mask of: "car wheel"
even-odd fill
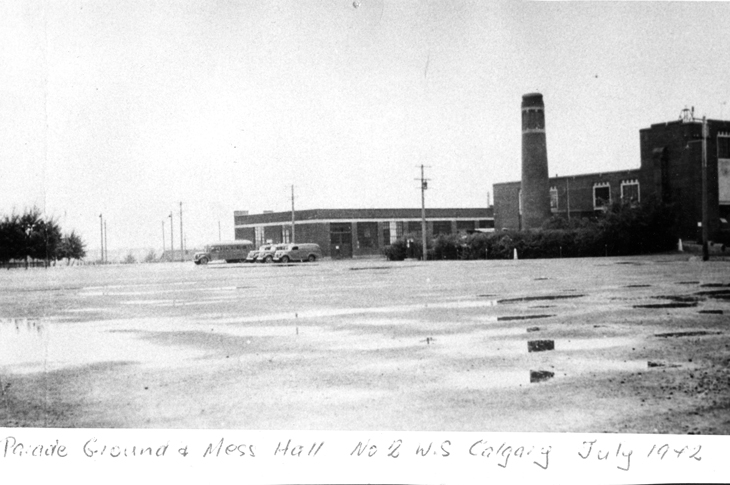
[[[199,260],[199,264],[206,264],[208,263],[208,259],[205,257],[204,257]]]
[[[314,255],[309,255],[308,260],[307,258],[308,262],[315,262],[316,260],[316,256]]]
[[[273,261],[273,257],[272,256],[268,256],[264,259],[264,263],[271,263]]]
[[[290,259],[288,256],[283,256],[281,259],[282,262],[285,263],[289,263]]]

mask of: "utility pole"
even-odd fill
[[[293,243],[296,241],[295,238],[295,201],[294,190],[294,186],[292,183],[291,190],[291,215],[292,219],[291,226],[291,238],[290,242]]]
[[[171,237],[170,235],[171,241],[171,261],[174,261],[174,243],[173,222],[173,215],[172,210],[169,215],[170,223],[170,229]]]
[[[422,244],[422,260],[425,261],[427,260],[427,229],[425,207],[425,192],[428,187],[428,180],[424,176],[424,166],[422,163],[420,166],[421,176],[420,175],[421,194],[421,200],[422,204],[421,209],[421,214]]]
[[[162,221],[162,232],[163,250],[163,256],[166,249],[165,231],[165,227],[164,218]]]
[[[567,206],[566,204],[567,218],[569,222],[570,220],[570,208],[569,187],[569,180],[566,176],[566,200]]]
[[[180,211],[180,233],[181,255],[181,262],[184,262],[184,247],[183,226],[183,221],[182,202],[179,203]]]
[[[706,118],[704,115],[702,121],[702,239],[703,261],[709,261],[709,242],[708,244],[709,234],[708,194],[707,191],[708,187],[707,178],[707,139],[709,136],[709,131]]]
[[[107,229],[106,220],[105,220],[103,225],[104,229],[104,254],[105,252],[104,261],[108,263],[108,248],[107,233]]]
[[[101,214],[99,215],[100,221],[100,242],[101,242],[100,246],[101,250],[100,255],[100,260],[103,264],[104,260],[104,230],[103,215]]]

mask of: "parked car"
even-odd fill
[[[301,243],[299,244],[286,244],[274,254],[273,261],[286,263],[290,261],[305,261],[312,262],[322,258],[322,254],[320,246],[318,244],[310,243]]]
[[[273,245],[263,245],[258,248],[253,250],[249,252],[246,258],[245,262],[249,263],[253,263],[258,259],[259,255],[273,248]]]
[[[275,253],[280,249],[285,247],[287,245],[269,245],[261,247],[266,249],[260,249],[257,256],[256,261],[263,263],[270,263],[273,261]]]

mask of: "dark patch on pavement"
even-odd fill
[[[554,372],[550,371],[534,371],[530,370],[530,383],[537,383],[546,381],[554,377]]]
[[[504,316],[496,318],[499,321],[507,321],[522,320],[537,319],[548,318],[556,315],[544,314],[537,314],[539,315],[534,315],[512,316]]]
[[[689,285],[696,284],[700,284],[700,281],[679,281],[681,282],[676,282],[676,284],[683,285]]]
[[[353,271],[368,270],[388,270],[392,269],[392,267],[386,266],[379,266],[375,267],[354,267],[348,268]]]
[[[554,350],[555,347],[554,340],[535,340],[527,342],[528,346],[528,352],[534,352],[547,351]]]
[[[556,295],[538,296],[534,296],[518,298],[514,298],[498,300],[498,303],[511,303],[516,302],[537,301],[567,299],[577,298],[585,296],[581,294],[579,295]]]
[[[723,314],[723,310],[700,310],[699,313],[702,314],[716,314],[721,315]]]
[[[634,305],[633,308],[661,309],[664,308],[681,308],[696,307],[698,302],[694,302],[678,302],[659,304]]]
[[[730,284],[718,283],[705,283],[707,284],[702,284],[699,286],[704,287],[716,288],[719,287],[726,287],[730,286]]]
[[[671,332],[667,333],[655,334],[656,337],[689,337],[696,336],[715,335],[723,333],[721,332],[697,331],[684,331],[682,332]]]
[[[529,327],[528,329],[527,327],[527,332],[535,332],[540,331],[540,328],[538,327]]]
[[[645,284],[631,284],[633,285],[628,285],[625,287],[630,288],[641,288],[650,287],[653,285]]]
[[[710,298],[720,299],[725,300],[730,300],[730,290],[710,290],[697,292],[694,294],[699,295],[706,296]]]

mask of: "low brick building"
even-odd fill
[[[702,219],[702,123],[695,118],[686,116],[676,121],[656,124],[640,131],[641,160],[639,168],[635,169],[549,178],[552,214],[567,217],[594,217],[610,203],[619,200],[640,200],[652,196],[676,206],[678,217],[678,237],[693,239],[698,236],[698,224]],[[709,230],[711,239],[717,237],[722,219],[730,219],[730,121],[708,120],[707,159],[707,181]],[[522,229],[520,201],[521,181],[494,184],[494,216],[496,229]]]
[[[384,247],[407,234],[421,238],[421,209],[316,209],[294,211],[296,242],[307,242],[319,244],[325,256],[336,258],[363,257],[379,255]],[[234,216],[235,238],[253,240],[256,245],[292,242],[292,212],[269,212],[261,214],[249,214],[245,211],[235,211]],[[434,237],[440,234],[466,233],[476,230],[494,230],[493,208],[457,208],[453,209],[426,209],[427,237]]]

